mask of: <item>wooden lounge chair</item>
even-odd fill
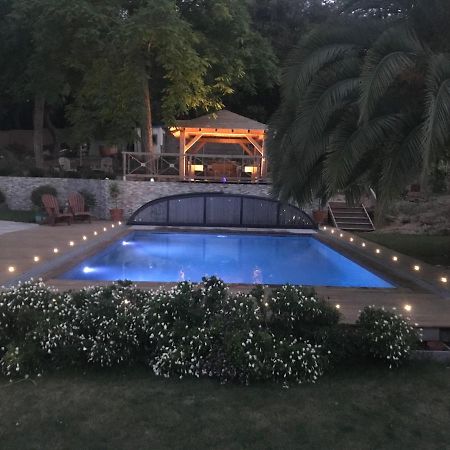
[[[78,192],[70,193],[68,198],[69,206],[75,220],[79,219],[80,220],[88,220],[91,224],[91,215],[86,209],[85,205],[85,201],[82,195]]]
[[[61,222],[66,221],[69,226],[73,220],[73,215],[70,213],[64,213],[60,211],[60,208],[56,197],[50,194],[44,194],[41,198],[43,204],[47,214],[48,214],[48,220],[51,225],[55,225],[57,222]]]

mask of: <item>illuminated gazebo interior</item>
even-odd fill
[[[179,141],[179,176],[181,180],[210,180],[243,181],[256,182],[267,177],[267,160],[265,146],[265,141],[267,125],[226,110],[222,110],[213,114],[203,116],[190,120],[178,121],[175,127],[171,128],[171,132]],[[226,148],[221,144],[227,144]]]

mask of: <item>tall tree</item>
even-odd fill
[[[124,127],[131,131],[133,122],[141,126],[143,149],[152,154],[151,124],[153,106],[157,103],[157,110],[163,120],[169,124],[173,123],[176,116],[187,114],[189,110],[218,110],[222,105],[222,96],[232,91],[232,86],[239,77],[242,64],[240,59],[236,58],[235,46],[239,37],[245,34],[245,26],[238,31],[227,8],[214,8],[215,16],[205,9],[211,5],[198,4],[196,14],[191,14],[188,2],[179,7],[174,0],[115,1],[110,0],[111,10],[107,19],[110,23],[109,30],[99,44],[96,58],[85,68],[83,78],[76,101],[69,107],[69,115],[78,130],[85,130],[97,123],[111,125],[109,138],[116,138],[119,130],[125,138]],[[208,18],[217,28],[222,20],[222,29],[227,30],[226,24],[233,25],[233,40],[225,45],[217,45],[223,36],[213,35],[213,26],[206,30],[198,26],[201,17]],[[228,57],[229,64],[224,64]],[[116,124],[120,121],[122,126]]]
[[[222,84],[227,95],[222,99],[226,106],[238,113],[250,115],[261,120],[266,120],[268,115],[264,103],[268,92],[274,88],[278,82],[279,74],[279,62],[273,50],[270,40],[259,31],[251,16],[252,10],[246,3],[239,0],[219,0],[215,1],[207,0],[193,0],[183,1],[179,0],[178,4],[182,15],[192,26],[199,38],[196,48],[198,52],[206,58],[209,64],[208,71],[206,75],[209,83],[218,83]]]

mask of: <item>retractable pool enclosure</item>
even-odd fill
[[[130,218],[128,222],[129,225],[189,226],[224,227],[277,228],[306,229],[316,229],[317,227],[313,220],[302,210],[292,205],[262,197],[235,194],[215,193],[196,193],[179,195],[161,198],[148,202],[137,210]]]

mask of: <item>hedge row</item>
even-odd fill
[[[143,291],[123,281],[108,287],[91,287],[78,292],[59,293],[40,283],[29,282],[0,292],[0,370],[9,377],[37,375],[44,371],[71,367],[108,367],[120,365],[147,364],[155,374],[167,377],[203,376],[246,384],[267,379],[283,383],[315,382],[331,365],[353,358],[373,357],[384,361],[392,368],[407,358],[418,337],[413,327],[400,316],[377,308],[366,308],[361,314],[356,328],[339,324],[339,311],[309,289],[286,285],[270,292],[258,285],[248,294],[232,294],[221,280],[211,277],[196,285],[184,282],[171,289]]]

